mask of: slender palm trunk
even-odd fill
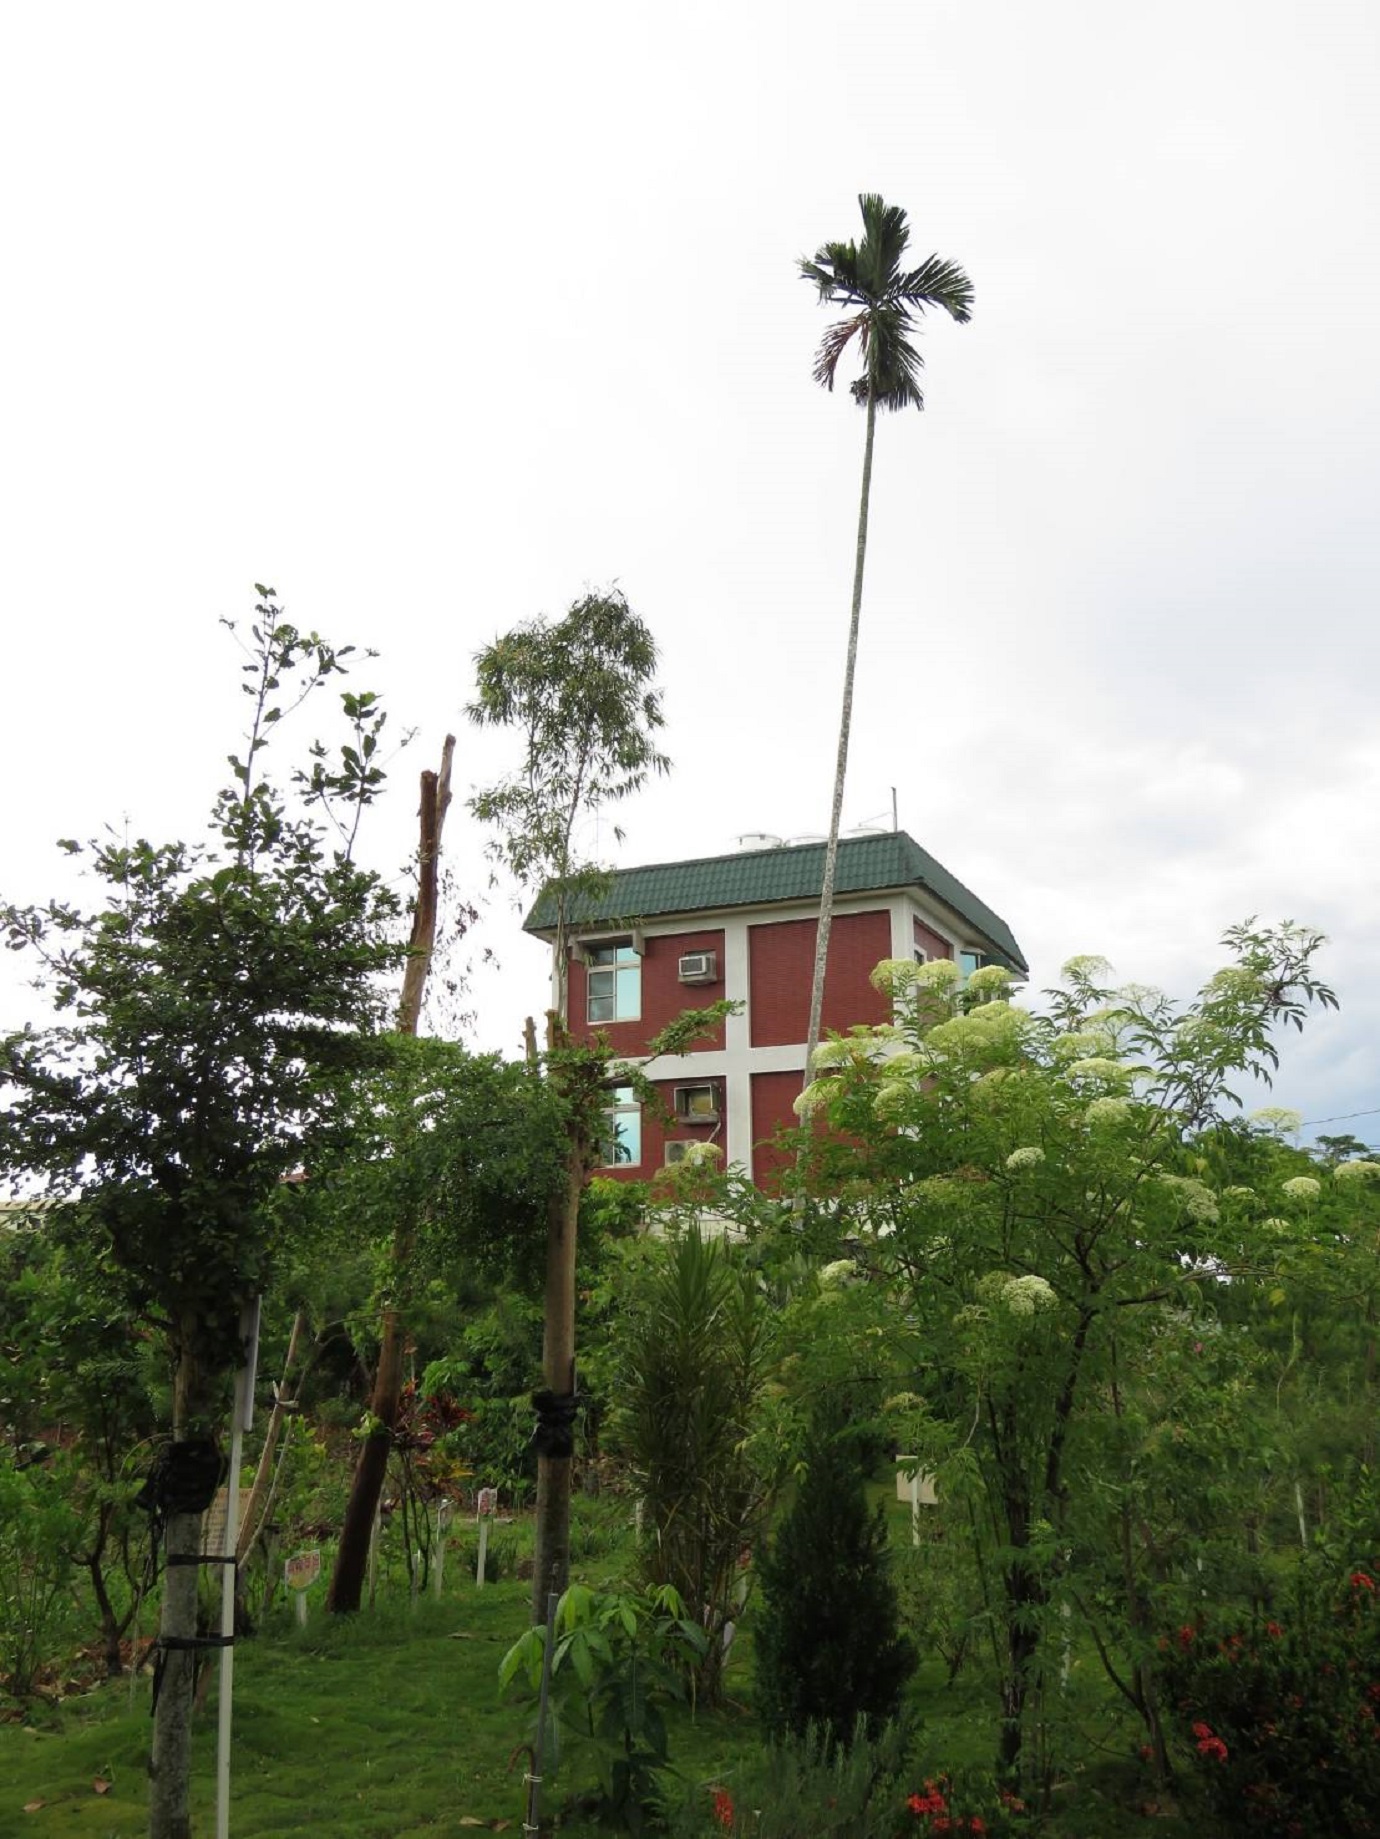
[[[832,917],[838,843],[847,766],[866,550],[876,412],[875,387],[870,383],[867,403],[865,444],[858,523],[851,614],[830,824],[825,854],[807,1036],[805,1082],[810,1080],[811,1061],[821,1033],[825,972]]]

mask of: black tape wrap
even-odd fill
[[[548,1389],[532,1394],[532,1402],[537,1414],[536,1422],[530,1442],[539,1456],[556,1459],[570,1459],[574,1453],[574,1427],[579,1407],[578,1395],[574,1392],[559,1394]]]
[[[209,1509],[226,1471],[226,1462],[214,1441],[208,1437],[164,1444],[156,1456],[135,1503],[161,1525],[174,1515],[184,1513],[203,1513]]]

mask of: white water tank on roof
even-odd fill
[[[743,833],[736,838],[739,851],[747,852],[781,848],[784,840],[778,835],[767,833]]]

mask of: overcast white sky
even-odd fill
[[[380,860],[401,864],[412,837],[415,777],[456,727],[461,792],[502,766],[498,743],[463,731],[475,650],[502,629],[616,579],[660,640],[674,775],[624,808],[624,864],[721,851],[748,829],[793,836],[826,827],[863,419],[810,382],[811,353],[828,318],[794,270],[797,256],[858,232],[856,193],[876,189],[911,214],[914,251],[962,261],[977,288],[972,324],[927,326],[927,411],[880,427],[847,823],[887,819],[895,784],[902,825],[1009,920],[1043,985],[1073,951],[1101,950],[1124,976],[1186,990],[1217,964],[1222,928],[1251,912],[1318,924],[1344,1007],[1287,1052],[1274,1098],[1316,1118],[1380,1107],[1380,734],[1376,734],[1380,292],[1380,11],[1371,0],[1166,0],[1149,10],[1057,0],[642,5],[9,6],[0,12],[1,462],[6,707],[0,889],[29,900],[59,885],[52,839],[114,823],[157,837],[195,830],[234,738],[234,667],[218,615],[248,616],[254,580],[273,583],[296,622],[382,651],[372,677],[416,739],[373,843]],[[477,984],[480,1044],[515,1048],[523,1014],[543,1001],[542,955],[498,896],[482,930],[505,967]],[[461,878],[482,884],[481,839],[457,806],[448,842]],[[1380,1115],[1338,1126],[1380,1139]]]

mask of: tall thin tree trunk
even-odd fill
[[[575,1385],[575,1303],[578,1212],[585,1179],[585,1145],[577,1107],[567,1151],[566,1179],[549,1204],[543,1339],[543,1382],[547,1393],[560,1400],[573,1393]],[[533,1625],[545,1623],[549,1593],[563,1594],[569,1582],[569,1533],[572,1463],[571,1454],[548,1454],[539,1449],[535,1522],[535,1554],[532,1594]],[[548,1016],[548,1045],[554,1054],[563,1034],[562,1018],[553,1011]]]
[[[160,1654],[150,1765],[149,1839],[190,1839],[191,1736],[196,1654],[194,1647],[164,1647]],[[159,1629],[161,1642],[191,1642],[197,1635],[198,1569],[194,1564],[167,1564],[165,1570]],[[201,1376],[184,1334],[174,1382],[174,1442],[182,1442],[194,1433],[204,1415]],[[174,1512],[167,1517],[164,1543],[165,1559],[196,1555],[200,1549],[202,1513]]]
[[[811,1062],[821,1034],[826,961],[831,928],[838,844],[847,767],[866,551],[876,411],[875,386],[870,380],[866,414],[866,433],[858,523],[851,614],[829,832],[826,846],[806,1045],[805,1083],[811,1078]]]
[[[360,1607],[368,1561],[369,1544],[383,1487],[402,1390],[406,1327],[397,1299],[415,1243],[414,1222],[405,1219],[396,1223],[391,1255],[394,1295],[384,1312],[378,1365],[370,1406],[370,1424],[360,1450],[327,1599],[329,1612],[354,1612]],[[439,896],[439,865],[444,818],[449,804],[454,737],[446,736],[440,772],[421,774],[418,892],[398,1019],[398,1032],[416,1036],[435,941]]]

